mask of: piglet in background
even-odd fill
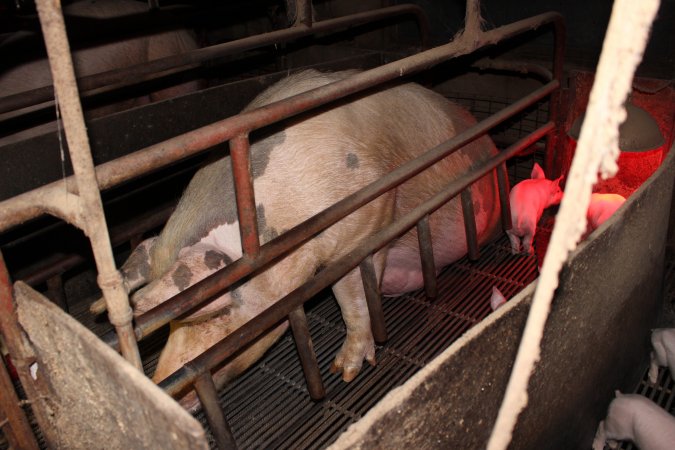
[[[635,394],[622,394],[616,390],[616,397],[609,405],[607,416],[599,425],[592,446],[593,450],[603,450],[606,441],[610,441],[610,447],[615,448],[614,441],[623,440],[630,440],[642,450],[672,450],[675,446],[675,418],[665,410],[643,396]]]
[[[512,228],[506,232],[510,240],[513,255],[522,252],[533,254],[533,242],[536,231],[537,224],[542,215],[545,208],[559,204],[563,197],[563,193],[559,185],[562,177],[555,180],[546,179],[543,169],[535,162],[531,174],[531,179],[522,181],[514,186],[510,193],[510,202],[512,221]]]
[[[591,200],[587,212],[587,220],[589,231],[592,231],[596,229],[603,223],[627,200],[622,195],[608,193],[604,194],[596,193],[592,193]]]
[[[490,301],[491,309],[494,311],[498,309],[501,306],[506,303],[506,299],[499,289],[495,286],[493,286],[492,291],[492,293]]]
[[[668,366],[672,377],[675,378],[675,328],[662,328],[653,330],[651,339],[653,350],[651,353],[651,362],[648,375],[651,383],[656,383],[658,375],[658,366]],[[675,441],[673,447],[675,449]]]

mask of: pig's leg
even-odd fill
[[[517,235],[511,230],[507,230],[506,232],[511,244],[512,252],[513,255],[520,253],[521,242],[520,241],[520,237]]]
[[[331,372],[336,373],[342,372],[342,377],[344,381],[348,382],[354,379],[360,370],[365,358],[373,367],[376,363],[374,341],[371,328],[369,313],[366,301],[364,288],[359,268],[357,267],[335,284],[332,288],[341,310],[346,329],[346,338],[331,367]],[[378,283],[381,281],[387,251],[380,251],[372,258]]]
[[[533,244],[534,237],[534,233],[528,233],[523,236],[522,245],[522,251],[527,253],[531,255],[534,253]]]

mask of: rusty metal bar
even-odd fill
[[[316,22],[310,26],[299,26],[248,37],[159,59],[129,67],[82,77],[77,80],[83,97],[138,83],[169,74],[173,74],[191,68],[195,65],[217,58],[289,41],[321,33],[329,32],[337,29],[350,28],[403,15],[413,15],[417,21],[424,47],[428,41],[428,21],[423,10],[417,5],[408,4],[389,7]],[[45,86],[33,90],[0,98],[0,114],[45,102],[53,102],[53,86]]]
[[[258,255],[260,248],[253,183],[250,164],[250,149],[248,135],[240,135],[231,139],[230,144],[230,152],[232,164],[232,168],[235,185],[235,193],[238,212],[239,224],[242,247],[243,254],[250,258],[254,258]]]
[[[46,280],[47,288],[47,295],[50,300],[57,305],[66,312],[68,312],[68,305],[66,299],[63,283],[63,280],[61,274],[58,274],[53,276]]]
[[[144,232],[164,224],[175,208],[175,204],[161,209],[143,214],[136,219],[133,223],[126,224],[110,229],[110,234],[112,245],[117,246],[127,241],[129,241],[140,232]],[[15,278],[23,281],[32,286],[45,281],[50,278],[58,275],[86,261],[85,257],[79,254],[71,254],[57,259],[51,259],[41,262],[39,267],[35,268],[30,268],[23,271],[14,273]],[[136,248],[132,243],[131,248]]]
[[[523,61],[513,61],[486,59],[482,59],[472,64],[472,67],[482,70],[506,71],[524,74],[533,74],[538,76],[545,81],[548,82],[554,79],[552,72],[540,65]]]
[[[369,242],[355,249],[277,302],[271,305],[257,316],[172,374],[159,384],[171,396],[188,388],[195,378],[230,357],[244,346],[250,343],[270,328],[283,320],[293,310],[326,287],[336,282],[371,254],[384,246],[414,226],[423,217],[439,208],[487,173],[520,151],[543,137],[554,129],[554,124],[549,122],[493,157],[478,165],[472,170],[451,182],[441,191],[392,224],[372,236]]]
[[[367,303],[373,337],[376,343],[385,343],[388,339],[382,306],[378,280],[374,266],[372,253],[370,254],[359,265],[361,275]]]
[[[250,273],[261,268],[280,255],[306,240],[397,185],[406,181],[463,146],[485,134],[492,128],[535,103],[559,87],[559,82],[554,80],[461,133],[445,143],[434,148],[423,155],[401,166],[390,173],[316,215],[262,246],[258,258],[253,260],[245,256],[190,287],[141,316],[136,318],[135,334],[139,340],[181,315],[205,302],[205,299],[212,297]],[[103,339],[111,346],[118,346],[115,335],[106,335]]]
[[[512,221],[510,207],[510,191],[506,163],[505,163],[496,168],[497,175],[501,213],[502,230],[510,230],[512,227]]]
[[[38,450],[38,445],[27,418],[23,410],[20,405],[20,401],[16,393],[4,361],[0,361],[0,422],[6,422],[5,425],[0,426],[11,448],[31,450]]]
[[[480,253],[478,244],[478,240],[472,196],[470,187],[461,192],[461,200],[466,237],[469,260],[474,261],[478,260],[480,257]]]
[[[142,363],[132,327],[132,313],[127,294],[123,286],[121,276],[117,270],[110,242],[95,171],[77,88],[72,60],[70,53],[63,15],[59,4],[48,0],[37,0],[36,4],[46,46],[55,90],[55,97],[59,99],[59,104],[75,178],[79,193],[75,198],[63,198],[59,205],[54,204],[49,207],[70,212],[69,221],[83,230],[90,240],[98,271],[98,283],[106,299],[110,322],[114,325],[119,337],[121,353],[131,364],[142,371]]]
[[[22,336],[22,331],[18,323],[16,311],[14,306],[12,285],[3,256],[0,250],[0,331],[13,362],[23,388],[29,401],[40,398],[40,394],[37,389],[30,374],[30,366],[35,360],[32,350],[26,346]],[[45,409],[36,404],[32,409],[38,424],[42,427],[50,426],[50,418]],[[25,435],[27,445],[31,447],[31,439]],[[23,429],[21,438],[24,439],[24,435],[27,430]],[[18,415],[13,419],[21,420]]]
[[[552,93],[549,105],[549,120],[556,124],[556,129],[546,138],[546,149],[544,165],[545,173],[552,178],[557,178],[560,174],[554,170],[554,162],[557,158],[558,147],[560,142],[559,133],[564,127],[562,121],[564,120],[559,113],[562,99],[561,91],[557,90]],[[561,20],[553,22],[554,32],[553,78],[558,80],[562,80],[566,33],[565,22]]]
[[[485,134],[492,128],[535,103],[559,87],[559,82],[554,80],[461,133],[445,143],[434,148],[423,155],[401,166],[390,173],[316,215],[262,246],[258,258],[253,260],[245,256],[185,290],[136,319],[135,333],[138,339],[142,339],[170,321],[205,302],[206,298],[212,297],[240,279],[267,264],[275,258],[311,237],[397,185],[406,181],[463,146]],[[117,346],[116,336],[107,335],[103,339],[110,345]]]
[[[429,215],[424,215],[417,224],[418,243],[419,245],[422,271],[426,296],[430,299],[436,298],[438,293],[435,264],[433,250],[433,245],[429,221]]]
[[[312,27],[312,4],[311,0],[287,0],[287,7],[291,7],[291,3],[295,15],[292,26],[296,27],[301,26]]]
[[[319,367],[313,346],[306,317],[303,306],[301,304],[299,307],[290,312],[288,316],[292,332],[307,384],[310,397],[315,400],[321,400],[325,395],[325,391],[321,376]]]
[[[207,372],[200,375],[195,381],[195,389],[204,410],[208,422],[219,450],[236,450],[237,447],[233,435],[218,401],[217,391],[210,372]]]
[[[454,57],[470,53],[479,48],[490,45],[551,23],[562,23],[562,16],[556,13],[546,13],[485,32],[468,43],[458,40],[376,68],[356,74],[346,79],[225,119],[151,146],[97,167],[97,180],[101,189],[105,189],[181,159],[237,136],[360,91],[403,76],[419,72]],[[63,182],[54,182],[0,203],[0,231],[50,211],[48,201],[51,192],[62,189]],[[74,184],[69,176],[65,181],[69,186]],[[559,81],[554,81],[556,90],[559,85]]]

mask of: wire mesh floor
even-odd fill
[[[325,447],[335,440],[350,424],[358,420],[388,392],[405,381],[470,328],[491,313],[490,300],[492,286],[497,286],[508,299],[537,277],[536,256],[512,256],[507,238],[503,238],[484,246],[479,261],[471,262],[465,258],[446,268],[439,277],[439,298],[429,301],[422,290],[398,297],[382,299],[389,340],[385,345],[377,346],[376,355],[378,363],[375,368],[366,364],[355,380],[345,384],[339,376],[329,373],[329,367],[345,336],[344,326],[337,303],[328,292],[306,307],[310,330],[326,390],[326,399],[317,402],[310,399],[291,335],[287,333],[258,363],[220,393],[220,401],[239,448],[315,449]],[[196,415],[210,434],[203,412]]]
[[[675,380],[667,367],[660,367],[656,383],[652,384],[649,380],[648,375],[648,371],[649,367],[646,367],[642,379],[638,384],[633,392],[644,396],[649,399],[672,415],[675,415]],[[664,304],[672,308],[675,304],[675,259],[667,259],[664,274]],[[617,449],[626,450],[638,450],[637,446],[630,442],[621,442]],[[605,445],[605,449],[610,449],[609,445]]]

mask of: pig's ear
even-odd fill
[[[532,167],[531,178],[534,179],[545,179],[545,175],[543,170],[539,165],[539,164],[535,162],[533,168]]]
[[[560,184],[563,178],[562,174],[561,176],[554,180],[554,182],[556,186],[560,186]]]
[[[494,311],[502,305],[506,303],[506,299],[496,286],[493,286],[492,291],[491,299],[490,302],[492,310]]]

